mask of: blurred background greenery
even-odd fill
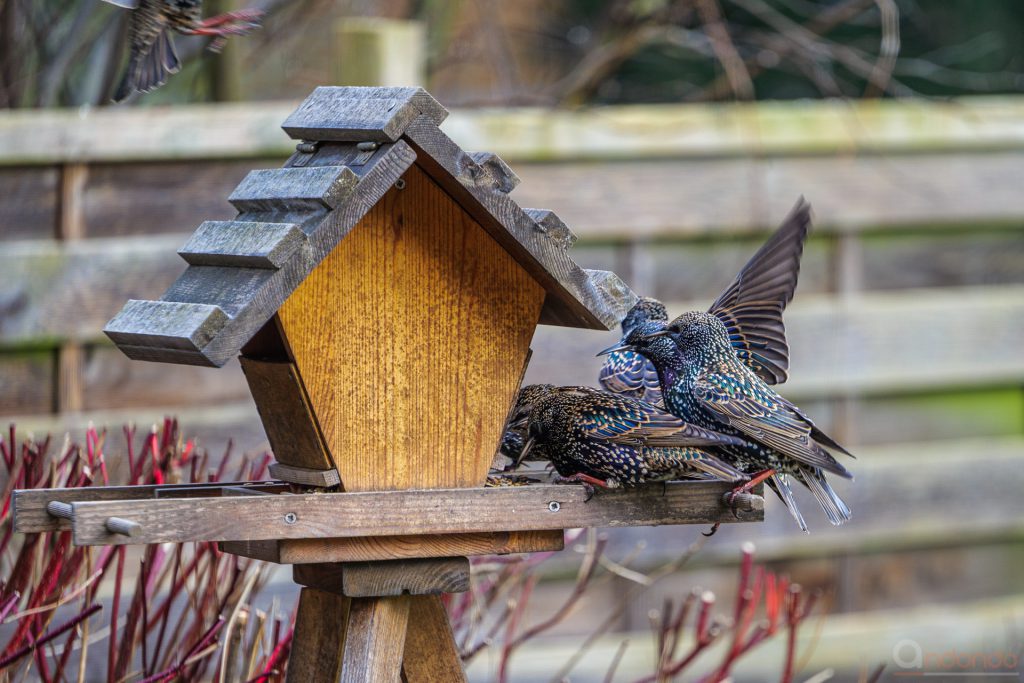
[[[825,592],[831,613],[818,629],[805,629],[805,676],[833,667],[847,681],[870,664],[889,664],[884,681],[899,672],[892,647],[910,638],[926,653],[1020,651],[1024,624],[1024,517],[1019,495],[1024,482],[1024,204],[1024,6],[1016,0],[640,0],[552,2],[263,0],[265,27],[213,54],[199,38],[176,39],[186,67],[161,89],[114,108],[105,105],[124,61],[125,12],[98,0],[0,0],[0,107],[0,184],[0,416],[38,434],[181,415],[183,429],[217,453],[230,437],[242,448],[259,448],[265,439],[237,364],[219,371],[128,362],[99,333],[126,298],[157,298],[184,267],[174,252],[201,221],[233,216],[224,198],[249,169],[279,165],[294,146],[276,127],[301,98],[322,84],[422,84],[453,112],[443,128],[464,148],[499,152],[523,178],[514,196],[521,205],[554,209],[580,236],[572,255],[584,267],[613,269],[639,292],[663,298],[674,312],[707,305],[802,193],[815,207],[816,228],[805,253],[801,284],[787,318],[793,350],[792,381],[781,389],[858,454],[855,483],[844,487],[855,518],[847,527],[832,529],[804,497],[813,534],[804,537],[772,500],[765,524],[723,528],[685,569],[628,607],[572,680],[599,680],[622,637],[644,642],[651,608],[698,585],[729,595],[739,543],[751,539],[772,567]],[[593,384],[599,362],[590,356],[616,335],[541,328],[526,380]],[[537,680],[558,667],[631,579],[614,575],[512,672],[519,680]],[[679,554],[697,538],[698,528],[610,530],[609,552],[643,571]],[[571,551],[563,574],[555,569],[532,602],[535,619],[566,590]],[[768,646],[737,680],[771,680],[782,653]],[[239,6],[221,0],[207,3],[207,14]],[[479,681],[491,675],[484,657],[472,669]]]

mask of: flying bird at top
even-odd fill
[[[112,4],[132,10],[129,22],[129,61],[124,75],[112,99],[115,103],[123,101],[135,92],[150,92],[166,83],[167,75],[179,71],[180,63],[169,31],[173,30],[181,34],[215,36],[221,41],[229,35],[244,35],[258,26],[255,22],[263,15],[262,11],[252,9],[226,13],[202,20],[202,0],[106,0]]]
[[[690,423],[744,439],[743,445],[727,445],[714,449],[717,455],[753,478],[741,488],[747,488],[764,479],[775,489],[803,530],[808,528],[795,504],[789,482],[790,475],[810,489],[834,525],[850,518],[850,511],[825,479],[826,472],[850,479],[851,475],[827,449],[850,453],[819,429],[803,412],[768,386],[786,381],[790,357],[781,315],[793,295],[798,276],[800,253],[810,225],[810,207],[801,200],[780,228],[756,254],[707,312],[687,312],[667,324],[652,321],[636,328],[623,343],[602,353],[633,349],[651,360],[657,369],[667,411]]]

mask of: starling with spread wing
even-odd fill
[[[601,353],[629,349],[637,351],[653,362],[658,372],[666,410],[689,423],[741,438],[743,443],[722,446],[715,451],[720,458],[753,478],[740,488],[747,489],[765,479],[780,496],[803,530],[808,530],[790,489],[789,477],[807,486],[835,525],[850,519],[849,509],[827,481],[826,472],[849,479],[852,475],[834,458],[829,449],[850,454],[814,424],[801,410],[775,392],[769,385],[786,380],[788,369],[788,350],[781,315],[795,288],[800,251],[782,245],[804,242],[809,224],[809,207],[801,201],[790,217],[750,262],[708,312],[686,312],[668,324],[648,323],[635,329],[622,344]]]

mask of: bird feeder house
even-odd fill
[[[562,549],[565,528],[725,522],[762,519],[761,507],[735,515],[720,502],[728,483],[700,481],[601,492],[590,501],[580,487],[548,484],[486,487],[487,475],[530,354],[530,342],[537,324],[608,330],[619,322],[637,298],[613,273],[581,269],[568,255],[575,236],[552,211],[521,208],[509,195],[519,181],[514,172],[494,154],[465,152],[439,129],[447,111],[421,88],[320,87],[282,125],[298,146],[283,168],[252,171],[227,199],[239,213],[233,221],[205,221],[179,251],[189,267],[158,301],[130,300],[104,330],[123,352],[133,359],[217,367],[238,356],[276,458],[271,481],[206,484],[18,491],[15,497],[16,529],[23,532],[70,530],[77,545],[217,541],[225,552],[291,565],[302,588],[288,682],[390,680],[451,681],[465,678],[438,593],[467,590],[470,555]]]

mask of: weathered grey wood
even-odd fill
[[[34,533],[69,529],[70,525],[61,521],[71,516],[55,518],[49,511],[49,506],[54,505],[54,509],[69,513],[69,509],[64,506],[76,501],[131,500],[162,498],[220,497],[224,488],[240,488],[254,491],[279,493],[288,488],[277,483],[235,482],[216,483],[131,486],[96,486],[75,488],[33,489],[16,490],[13,496],[14,529],[21,533]]]
[[[327,447],[294,362],[288,361],[255,359],[242,356],[240,362],[272,449],[279,462],[271,465],[271,472],[283,472],[282,480],[318,486],[332,486],[340,483],[340,478],[327,453]],[[328,476],[333,483],[327,484]]]
[[[510,166],[499,156],[491,152],[468,152],[469,157],[485,171],[491,180],[494,188],[506,194],[512,191],[520,182],[520,178]]]
[[[575,242],[577,238],[570,228],[551,210],[543,209],[539,209],[525,208],[524,210],[536,223],[539,229],[553,239],[563,244],[566,249],[570,248]]]
[[[468,534],[385,536],[354,538],[324,538],[289,540],[247,541],[227,541],[219,544],[222,551],[281,564],[301,564],[327,562],[358,562],[436,557],[470,556],[553,551],[564,549],[564,535],[561,529],[538,531],[488,532]]]
[[[312,166],[297,168],[263,169],[251,171],[231,194],[227,200],[240,212],[282,211],[315,211],[323,209],[334,209],[353,192],[358,181],[356,174],[349,167]]]
[[[252,540],[433,534],[571,528],[589,526],[618,526],[757,521],[763,518],[761,509],[735,517],[719,500],[732,486],[724,482],[681,482],[629,490],[602,491],[586,502],[586,492],[578,486],[539,485],[477,489],[447,489],[194,499],[186,501],[173,499],[85,502],[73,502],[73,530],[76,545],[114,544],[127,542],[123,537],[111,537],[102,524],[111,516],[125,517],[143,524],[143,535],[131,541],[139,543],[197,541]]]
[[[488,183],[465,182],[465,169],[479,166],[426,117],[420,117],[410,125],[404,134],[420,154],[417,162],[444,188],[547,289],[548,293],[540,323],[607,330],[617,324],[636,301],[635,295],[623,284],[622,291],[629,292],[626,296],[610,299],[604,297],[578,265],[567,255],[565,243],[537,229],[537,223],[505,193],[495,191]]]
[[[628,160],[588,163],[572,162],[517,165],[517,171],[524,182],[516,190],[517,201],[525,205],[557,207],[558,213],[584,239],[639,239],[768,233],[789,210],[799,193],[814,205],[816,233],[900,227],[915,230],[984,225],[1015,229],[1024,210],[1024,197],[1002,179],[1024,173],[1024,153],[1015,150],[982,154],[949,154],[774,158],[727,157],[696,160]],[[623,178],[629,180],[629,201],[622,201]]]
[[[142,531],[141,525],[133,521],[116,517],[111,517],[106,520],[105,525],[106,529],[111,533],[133,538],[141,535]]]
[[[60,175],[58,168],[50,167],[35,168],[27,167],[0,168],[0,224],[0,241],[55,237],[58,217]],[[0,144],[0,154],[7,150]],[[4,129],[0,123],[0,132]]]
[[[118,344],[131,358],[188,364],[221,366],[234,356],[269,320],[287,297],[378,200],[413,162],[415,155],[406,143],[399,141],[376,156],[376,161],[359,176],[346,167],[315,167],[279,170],[283,173],[296,172],[286,176],[251,174],[233,196],[251,210],[302,207],[302,197],[318,195],[305,209],[286,213],[290,220],[301,222],[311,248],[300,250],[307,258],[290,258],[278,271],[218,266],[191,266],[164,294],[163,301],[199,303],[218,306],[231,317],[230,324],[200,349],[183,349],[140,336],[122,339]],[[272,190],[262,184],[262,179],[279,177],[297,203],[279,202],[281,187]],[[347,198],[336,210],[324,212],[342,193]],[[320,183],[316,191],[310,191],[302,184],[306,181]],[[346,189],[353,178],[357,180],[354,188]]]
[[[292,572],[296,583],[321,590],[338,593],[351,597],[395,596],[404,594],[417,595],[434,595],[444,593],[464,592],[469,589],[470,571],[469,560],[465,557],[450,557],[367,562],[296,564]]]
[[[395,142],[415,118],[424,114],[438,126],[446,117],[448,112],[421,87],[356,87],[320,86],[313,91],[285,121],[282,127],[289,136],[295,139],[333,141],[368,141]]]
[[[279,269],[292,254],[306,243],[305,235],[297,224],[236,221],[205,221],[178,252],[189,265],[214,265]]]
[[[229,319],[226,313],[217,305],[168,301],[146,301],[133,299],[110,321],[105,329],[108,335],[116,344],[135,346],[154,346],[191,353],[198,353],[223,329]]]
[[[342,651],[345,641],[351,601],[343,596],[310,588],[303,588],[300,595],[286,677],[286,683],[317,683],[338,680],[342,666]]]
[[[340,477],[336,469],[328,469],[324,470],[307,468],[289,465],[280,462],[270,463],[269,472],[274,478],[291,483],[324,488],[336,486],[341,483]]]

